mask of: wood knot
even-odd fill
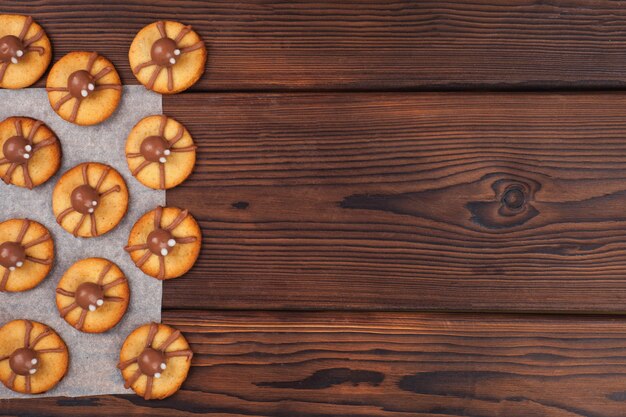
[[[521,225],[539,214],[538,210],[533,206],[532,202],[535,194],[540,188],[540,184],[533,180],[522,178],[501,178],[491,183],[491,187],[494,192],[494,200],[488,201],[476,201],[468,203],[467,207],[472,214],[471,220],[475,223],[487,228],[495,229],[513,227]]]
[[[502,215],[509,215],[508,211],[513,212],[517,212],[523,209],[526,202],[526,192],[521,184],[514,184],[509,186],[505,189],[501,199],[502,204],[505,211]]]

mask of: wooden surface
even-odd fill
[[[493,417],[623,417],[626,398],[626,343],[624,319],[601,317],[585,318],[397,313],[209,313],[183,311],[166,313],[163,321],[184,331],[196,355],[188,378],[179,394],[162,401],[146,401],[134,395],[85,398],[0,401],[0,413],[17,414],[28,408],[30,416],[125,416],[131,413],[167,417],[207,415],[217,416],[346,417],[445,417],[470,416]]]
[[[40,1],[3,0],[0,9],[4,13],[32,13],[53,40],[55,60],[73,50],[96,50],[111,60],[121,72],[124,83],[137,83],[129,70],[127,51],[134,36],[141,27],[157,19],[174,19],[193,25],[205,40],[209,50],[208,71],[194,90],[342,90],[349,89],[372,90],[401,89],[439,90],[482,89],[624,88],[626,84],[623,54],[626,44],[626,9],[622,2],[576,0],[548,2],[497,0],[427,2],[406,0],[376,1],[215,1],[92,0]]]
[[[166,308],[271,309],[365,309],[617,312],[626,295],[626,128],[626,94],[475,93],[271,94],[213,94],[197,93],[168,98],[163,111],[185,123],[199,146],[199,162],[190,180],[168,192],[168,204],[187,207],[201,223],[205,235],[202,256],[187,278],[166,283],[163,302]],[[507,201],[517,195],[521,201]]]
[[[626,297],[626,106],[624,58],[626,51],[626,3],[619,1],[369,1],[365,2],[239,1],[106,1],[1,1],[0,13],[31,14],[46,30],[54,46],[54,61],[73,50],[95,50],[113,61],[125,84],[137,84],[128,67],[127,50],[137,30],[156,19],[171,19],[193,25],[207,43],[209,54],[205,75],[189,92],[163,98],[164,111],[187,126],[200,147],[194,175],[181,186],[167,193],[168,203],[189,208],[203,226],[204,246],[199,262],[187,276],[164,283],[163,321],[184,331],[195,353],[192,370],[181,391],[165,401],[146,401],[134,395],[0,401],[0,416],[119,416],[410,417],[620,417],[626,415],[626,324],[623,314]]]

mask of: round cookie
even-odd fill
[[[136,35],[129,49],[129,62],[135,76],[145,87],[161,94],[172,94],[180,92],[190,87],[200,78],[204,71],[207,55],[206,48],[199,35],[188,26],[172,21],[158,21],[144,27]]]
[[[27,219],[11,219],[0,223],[0,292],[19,292],[29,290],[38,285],[48,274],[52,267],[54,256],[54,243],[48,230],[40,223]]]
[[[159,207],[146,213],[135,223],[129,235],[128,244],[125,248],[137,266],[145,273],[161,280],[166,279],[176,278],[186,273],[194,264],[199,254],[201,245],[201,231],[195,219],[185,210],[173,207]]]
[[[150,323],[137,328],[127,337],[121,349],[119,368],[125,381],[125,388],[131,388],[145,399],[163,399],[175,393],[180,387],[186,378],[190,367],[193,354],[186,340],[178,330],[166,325],[154,323]]]
[[[34,22],[31,16],[0,14],[0,88],[16,89],[27,87],[35,83],[45,72],[51,60],[52,54],[50,41],[41,26]]]
[[[93,162],[78,165],[64,173],[56,185],[52,195],[52,207],[58,223],[66,230],[75,236],[86,237],[95,237],[106,233],[115,227],[123,218],[127,210],[129,197],[127,187],[124,180],[118,172],[110,166]]]
[[[191,136],[185,127],[177,121],[164,115],[155,115],[144,118],[135,125],[128,136],[126,144],[126,155],[129,168],[133,175],[143,184],[154,189],[167,189],[175,187],[186,179],[191,173],[195,164],[196,154],[196,147]]]
[[[47,79],[46,88],[51,106],[58,115],[67,121],[80,125],[92,125],[100,123],[112,115],[120,102],[122,90],[120,77],[110,61],[94,52],[71,52],[55,63],[51,69]]]
[[[112,328],[121,320],[127,309],[130,295],[130,291],[127,280],[120,268],[112,262],[102,258],[87,258],[74,263],[64,274],[58,284],[56,291],[56,304],[62,318],[78,330],[88,333],[102,333]]]
[[[39,394],[47,391],[54,387],[67,373],[69,362],[69,354],[66,344],[56,332],[47,326],[38,322],[27,320],[13,320],[0,328],[0,379],[7,388],[17,392],[29,394]]]
[[[55,134],[41,121],[25,117],[10,117],[0,123],[0,175],[5,183],[31,189],[45,182],[56,173],[61,164],[61,148],[60,143]]]

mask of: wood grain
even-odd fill
[[[207,71],[195,90],[340,90],[426,89],[430,90],[487,89],[625,88],[626,74],[623,70],[623,52],[626,48],[626,10],[620,2],[574,0],[550,2],[519,0],[440,1],[434,2],[402,0],[384,1],[278,1],[250,0],[233,2],[228,0],[206,2],[200,1],[127,0],[102,2],[93,0],[35,1],[4,0],[0,6],[1,13],[31,14],[44,26],[53,43],[56,61],[68,52],[78,50],[96,50],[111,60],[121,72],[124,83],[137,83],[129,70],[127,51],[134,36],[141,27],[155,20],[169,18],[193,25],[207,42],[209,49]]]
[[[199,146],[198,163],[189,181],[167,193],[168,204],[189,208],[204,229],[203,251],[194,269],[183,278],[165,282],[163,303],[166,308],[264,309],[392,309],[620,312],[626,293],[626,144],[626,120],[622,110],[626,105],[625,94],[390,94],[309,94],[277,95],[189,94],[167,100],[163,111],[185,123]]]
[[[165,401],[145,401],[136,395],[1,401],[1,414],[37,416],[124,416],[128,415],[177,416],[209,415],[214,416],[333,417],[450,417],[454,416],[509,417],[623,417],[626,395],[626,342],[623,319],[607,317],[573,317],[384,313],[239,313],[164,312],[164,321],[184,331],[195,353],[192,369],[180,392]]]

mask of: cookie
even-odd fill
[[[66,344],[56,332],[47,326],[38,322],[27,320],[13,320],[0,328],[0,379],[7,388],[20,393],[33,394],[39,394],[47,391],[54,387],[67,373],[69,362],[69,354]]]
[[[128,241],[128,245],[125,249],[130,255],[135,264],[145,273],[161,280],[166,279],[176,278],[186,273],[194,264],[199,254],[201,245],[201,231],[195,219],[185,210],[173,207],[159,207],[143,215],[135,224],[131,230]]]
[[[195,31],[191,27],[172,21],[158,21],[144,27],[136,35],[129,49],[129,62],[135,76],[146,88],[162,94],[173,94],[185,90],[194,84],[203,74],[206,62],[207,54],[204,43]]]
[[[38,285],[48,274],[52,267],[54,256],[54,243],[48,230],[38,222],[27,219],[12,219],[0,223],[0,271],[1,275],[0,282],[0,292],[19,292],[29,290]]]
[[[41,26],[34,21],[31,16],[1,14],[0,19],[0,88],[17,89],[27,87],[38,81],[45,72],[51,60],[52,54],[50,41]]]
[[[66,230],[75,236],[86,237],[94,237],[106,233],[115,227],[122,219],[127,211],[129,195],[127,187],[124,180],[118,172],[110,166],[98,163],[92,162],[78,165],[64,173],[56,185],[52,195],[52,207],[58,223]]]
[[[10,117],[0,123],[0,175],[5,183],[31,189],[45,182],[56,173],[61,164],[61,148],[60,143],[55,134],[41,121],[25,117]]]
[[[88,333],[102,333],[114,327],[122,318],[128,307],[130,292],[127,280],[120,268],[112,262],[102,258],[87,258],[74,263],[64,274],[58,284],[56,291],[56,304],[62,318],[78,330]]]
[[[162,399],[176,393],[186,378],[191,365],[193,354],[186,340],[178,330],[166,325],[154,323],[150,323],[137,328],[127,337],[121,349],[119,368],[125,381],[125,388],[131,388],[139,395],[147,399]]]
[[[65,120],[78,125],[92,125],[100,123],[112,115],[120,102],[122,90],[120,77],[110,61],[94,52],[72,52],[66,55],[53,65],[48,76],[46,86],[50,103],[55,112]]]
[[[164,115],[156,115],[146,117],[137,123],[129,134],[126,144],[126,155],[129,168],[133,175],[143,184],[154,189],[167,189],[172,188],[184,181],[191,173],[195,164],[196,154],[196,147],[191,136],[185,127],[177,121]]]

